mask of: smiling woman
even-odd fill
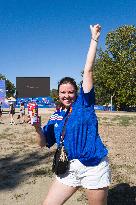
[[[76,83],[74,79],[70,77],[65,77],[60,80],[58,84],[59,101],[61,105],[56,111],[50,118],[47,124],[41,129],[41,123],[34,124],[35,129],[37,133],[37,139],[38,143],[41,147],[46,146],[49,148],[56,143],[59,151],[62,146],[66,152],[64,153],[60,153],[60,158],[54,163],[63,162],[60,163],[63,170],[59,170],[59,172],[55,172],[56,174],[56,178],[48,193],[43,205],[53,205],[51,204],[59,205],[64,204],[65,201],[80,187],[84,188],[88,199],[89,204],[98,205],[106,205],[107,197],[108,187],[110,183],[110,179],[108,157],[107,158],[108,151],[102,142],[98,132],[98,123],[94,108],[95,100],[95,96],[93,82],[93,65],[95,58],[97,46],[98,41],[101,29],[100,25],[98,24],[90,27],[92,36],[88,53],[84,69],[83,80],[79,93],[77,92],[78,90]],[[64,167],[63,159],[65,155],[68,160],[68,166]]]
[[[77,96],[77,87],[74,80],[73,79],[69,77],[66,77],[64,78],[60,81],[58,86],[59,96],[60,101],[65,107],[69,107],[75,100]]]

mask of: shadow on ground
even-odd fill
[[[15,188],[17,186],[23,181],[24,181],[31,177],[29,176],[35,177],[40,175],[41,176],[47,176],[47,175],[51,176],[51,167],[49,168],[48,166],[51,161],[54,154],[54,151],[49,151],[51,152],[47,152],[40,155],[38,152],[32,152],[21,157],[16,154],[13,154],[6,157],[0,159],[0,190],[9,189]],[[41,169],[39,165],[43,165]]]
[[[136,205],[136,186],[131,186],[130,188],[130,185],[126,183],[122,183],[120,184],[119,184],[115,186],[111,189],[109,190],[108,201],[108,205]]]
[[[0,122],[0,124],[5,124],[2,122]]]
[[[13,154],[6,157],[0,159],[0,190],[12,189],[16,187],[22,183],[22,182],[27,180],[32,177],[32,179],[38,176],[52,176],[51,166],[49,165],[52,161],[52,158],[54,154],[54,151],[50,151],[45,153],[39,154],[39,152],[32,152],[21,157],[16,154]],[[129,184],[125,183],[120,183],[122,184],[118,184],[110,189],[109,188],[108,201],[107,205],[136,205],[136,186],[130,186]]]

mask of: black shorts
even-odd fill
[[[16,113],[14,112],[16,111],[12,110],[11,109],[10,114],[14,115]]]

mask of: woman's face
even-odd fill
[[[65,83],[67,84],[61,84],[59,88],[59,98],[61,102],[65,107],[69,107],[75,100],[76,98],[76,93],[75,89],[73,85],[69,83]]]

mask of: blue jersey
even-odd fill
[[[97,117],[94,110],[95,98],[94,88],[88,93],[84,93],[82,88],[81,86],[80,92],[76,100],[72,105],[72,112],[70,115],[66,124],[66,128],[64,142],[65,149],[67,150],[69,160],[76,159],[77,159],[82,163],[87,166],[93,166],[98,165],[103,158],[107,155],[108,151],[101,140],[101,139],[98,132],[98,122]],[[50,117],[50,118],[46,126],[43,127],[43,132],[46,138],[47,144],[49,148],[56,143],[57,143],[58,146],[60,143],[60,139],[66,117],[68,113],[68,111],[61,110],[56,112]]]

